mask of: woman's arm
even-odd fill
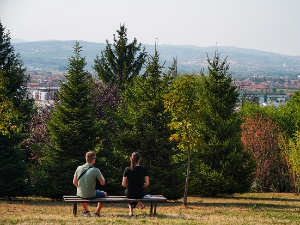
[[[122,186],[127,188],[127,177],[123,177],[122,184]]]
[[[146,187],[149,185],[149,176],[145,176],[145,182],[143,187],[145,188]]]

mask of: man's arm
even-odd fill
[[[105,179],[99,169],[98,169],[100,173],[100,177],[99,181],[101,185],[105,185]]]
[[[74,176],[73,183],[77,188],[78,184],[78,179],[75,177]]]

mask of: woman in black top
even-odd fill
[[[123,177],[122,186],[126,187],[125,193],[128,198],[143,198],[145,194],[144,189],[146,187],[149,185],[149,176],[147,168],[139,165],[140,159],[140,155],[138,152],[134,152],[130,158],[131,162],[131,166],[124,169]],[[133,214],[133,209],[137,204],[137,202],[133,202],[127,205],[129,205],[129,215],[132,216]],[[145,207],[141,202],[138,202],[142,210]]]

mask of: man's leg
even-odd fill
[[[100,211],[102,208],[104,204],[104,202],[98,202],[97,209],[96,210],[96,214],[99,215],[100,215]]]
[[[104,204],[104,202],[98,202],[97,208],[95,214],[99,215],[98,216],[100,215],[100,211],[102,208]],[[106,197],[107,195],[107,193],[102,191],[98,191],[97,189],[96,194],[96,196],[97,198],[102,197]]]
[[[85,203],[81,203],[82,206],[85,212],[88,212],[87,204]]]
[[[82,216],[89,217],[90,216],[90,212],[88,211],[87,204],[85,203],[81,203],[82,206],[84,210],[82,212]]]

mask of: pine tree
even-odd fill
[[[124,24],[120,25],[120,30],[117,30],[117,38],[114,34],[114,42],[112,46],[107,39],[106,41],[107,45],[105,50],[101,52],[101,57],[97,56],[95,63],[94,68],[97,73],[99,78],[105,83],[110,82],[117,85],[118,89],[123,90],[126,83],[131,82],[134,77],[139,74],[140,71],[145,60],[146,55],[145,48],[141,49],[141,43],[137,45],[137,41],[136,37],[132,42],[128,44],[127,31]]]
[[[208,58],[208,75],[201,73],[203,79],[201,96],[200,97],[200,108],[202,120],[199,124],[199,130],[202,135],[203,142],[193,162],[195,172],[191,184],[194,193],[208,195],[217,195],[223,193],[228,194],[246,191],[250,188],[251,182],[251,175],[254,170],[254,165],[248,153],[244,151],[241,141],[240,121],[235,112],[235,107],[238,96],[237,88],[232,81],[232,76],[228,74],[229,66],[225,60],[221,61],[220,56],[217,52],[213,59]]]
[[[30,98],[27,88],[27,82],[29,78],[25,73],[26,69],[23,68],[23,64],[19,55],[15,53],[14,47],[10,44],[10,33],[5,31],[5,26],[4,28],[0,21],[0,71],[2,80],[1,85],[2,94],[1,105],[10,104],[11,110],[17,112],[17,115],[11,115],[11,119],[16,127],[18,128],[19,132],[15,132],[13,129],[9,129],[7,133],[0,133],[0,197],[5,197],[24,196],[29,194],[28,177],[25,152],[21,145],[26,136],[22,131],[23,126],[22,125],[29,121],[31,113],[33,112],[33,108],[34,100]]]
[[[148,167],[150,175],[150,179],[151,185],[146,189],[147,193],[153,194],[159,192],[172,199],[176,199],[180,197],[182,193],[182,186],[178,186],[179,180],[182,178],[181,173],[181,166],[173,161],[173,157],[177,152],[173,150],[174,144],[169,139],[171,132],[168,126],[171,120],[170,113],[166,113],[164,107],[163,95],[168,92],[169,86],[173,77],[171,73],[165,74],[162,73],[162,67],[159,62],[159,55],[156,50],[154,55],[149,57],[146,66],[146,71],[143,76],[134,78],[133,84],[126,88],[123,95],[124,107],[121,107],[119,113],[123,123],[118,123],[120,132],[116,138],[117,144],[117,149],[122,149],[127,160],[128,165],[130,155],[136,150],[141,154],[142,158],[141,164]]]
[[[79,165],[85,163],[85,153],[88,151],[95,151],[100,142],[101,123],[97,121],[93,118],[92,97],[92,77],[90,73],[84,70],[86,63],[85,58],[81,57],[81,47],[77,41],[74,50],[74,56],[69,59],[68,75],[66,77],[66,83],[61,83],[58,95],[58,103],[55,105],[56,109],[51,115],[48,125],[50,142],[51,144],[47,150],[45,157],[42,161],[45,167],[45,181],[47,181],[47,187],[44,194],[53,198],[61,198],[65,194],[74,194],[75,190],[72,181],[74,172]]]
[[[27,83],[29,79],[29,76],[25,74],[26,70],[23,66],[23,63],[20,58],[20,55],[15,53],[14,47],[10,44],[10,32],[5,33],[5,29],[0,22],[0,70],[4,71],[3,77],[10,79],[6,86],[8,98],[12,100],[14,105],[14,108],[19,111],[22,115],[23,122],[29,121],[33,109],[34,101],[29,95],[27,87]]]

